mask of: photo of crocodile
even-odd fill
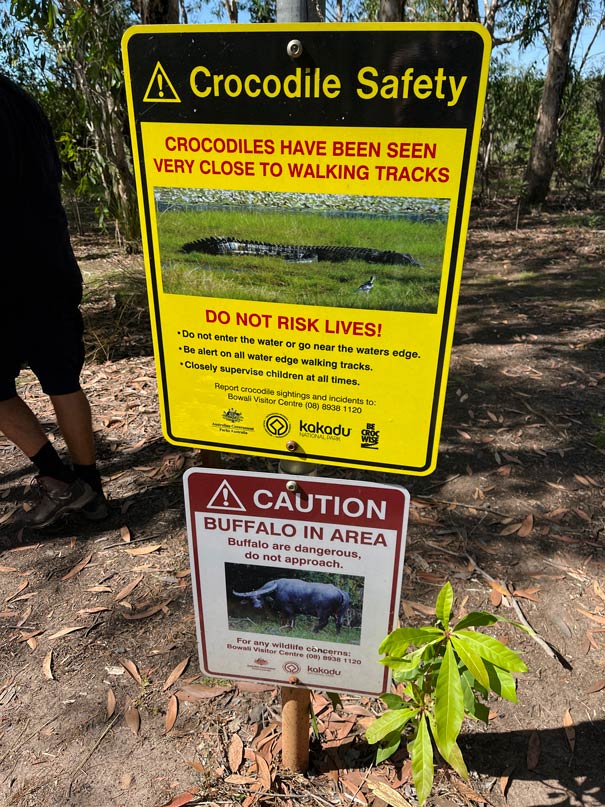
[[[410,200],[294,193],[213,191],[211,199],[203,191],[156,189],[156,215],[163,293],[213,298],[358,309],[405,311],[431,314],[437,311],[441,289],[449,208],[447,200],[415,200],[415,210],[406,210]]]
[[[212,236],[187,243],[182,246],[182,251],[187,253],[196,252],[214,255],[255,255],[281,257],[287,262],[300,263],[308,263],[322,261],[337,263],[353,260],[376,264],[421,266],[410,254],[364,247],[342,246],[310,246],[277,244],[237,239],[233,237]]]

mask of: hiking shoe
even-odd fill
[[[33,481],[33,485],[37,487],[40,494],[40,500],[25,516],[25,524],[35,529],[42,529],[54,523],[65,514],[80,511],[96,497],[95,491],[85,482],[79,479],[69,483],[47,476],[36,476]]]
[[[103,492],[95,492],[95,497],[82,508],[80,512],[87,520],[94,521],[99,521],[105,519],[109,514],[109,507],[108,502]]]

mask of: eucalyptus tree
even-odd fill
[[[558,131],[563,95],[569,75],[571,44],[579,8],[579,0],[548,0],[548,56],[544,82],[529,159],[525,174],[525,185],[522,195],[523,202],[530,205],[544,202],[549,191],[551,180],[556,164]]]
[[[116,222],[116,231],[122,240],[131,241],[138,239],[138,221],[135,186],[127,134],[128,129],[120,48],[121,37],[128,26],[138,20],[137,11],[126,3],[100,0],[11,0],[10,9],[19,26],[18,31],[22,42],[31,45],[27,63],[37,88],[46,87],[46,104],[64,155],[74,163],[75,172],[80,177],[79,188],[98,198],[102,213]],[[63,105],[63,114],[60,123],[53,107],[58,98]]]

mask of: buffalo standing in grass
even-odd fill
[[[346,613],[349,607],[349,594],[332,584],[308,582],[295,579],[281,578],[268,582],[256,591],[242,593],[233,591],[233,595],[256,608],[261,608],[267,603],[285,619],[293,629],[297,614],[316,616],[318,620],[313,632],[318,632],[328,624],[330,617],[334,617],[337,633],[339,633]]]

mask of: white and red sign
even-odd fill
[[[311,477],[194,468],[184,478],[189,543],[201,669],[211,676],[293,685],[293,679],[305,687],[376,695],[388,689],[388,670],[378,662],[380,641],[395,627],[398,613],[409,501],[408,492],[400,487]]]

